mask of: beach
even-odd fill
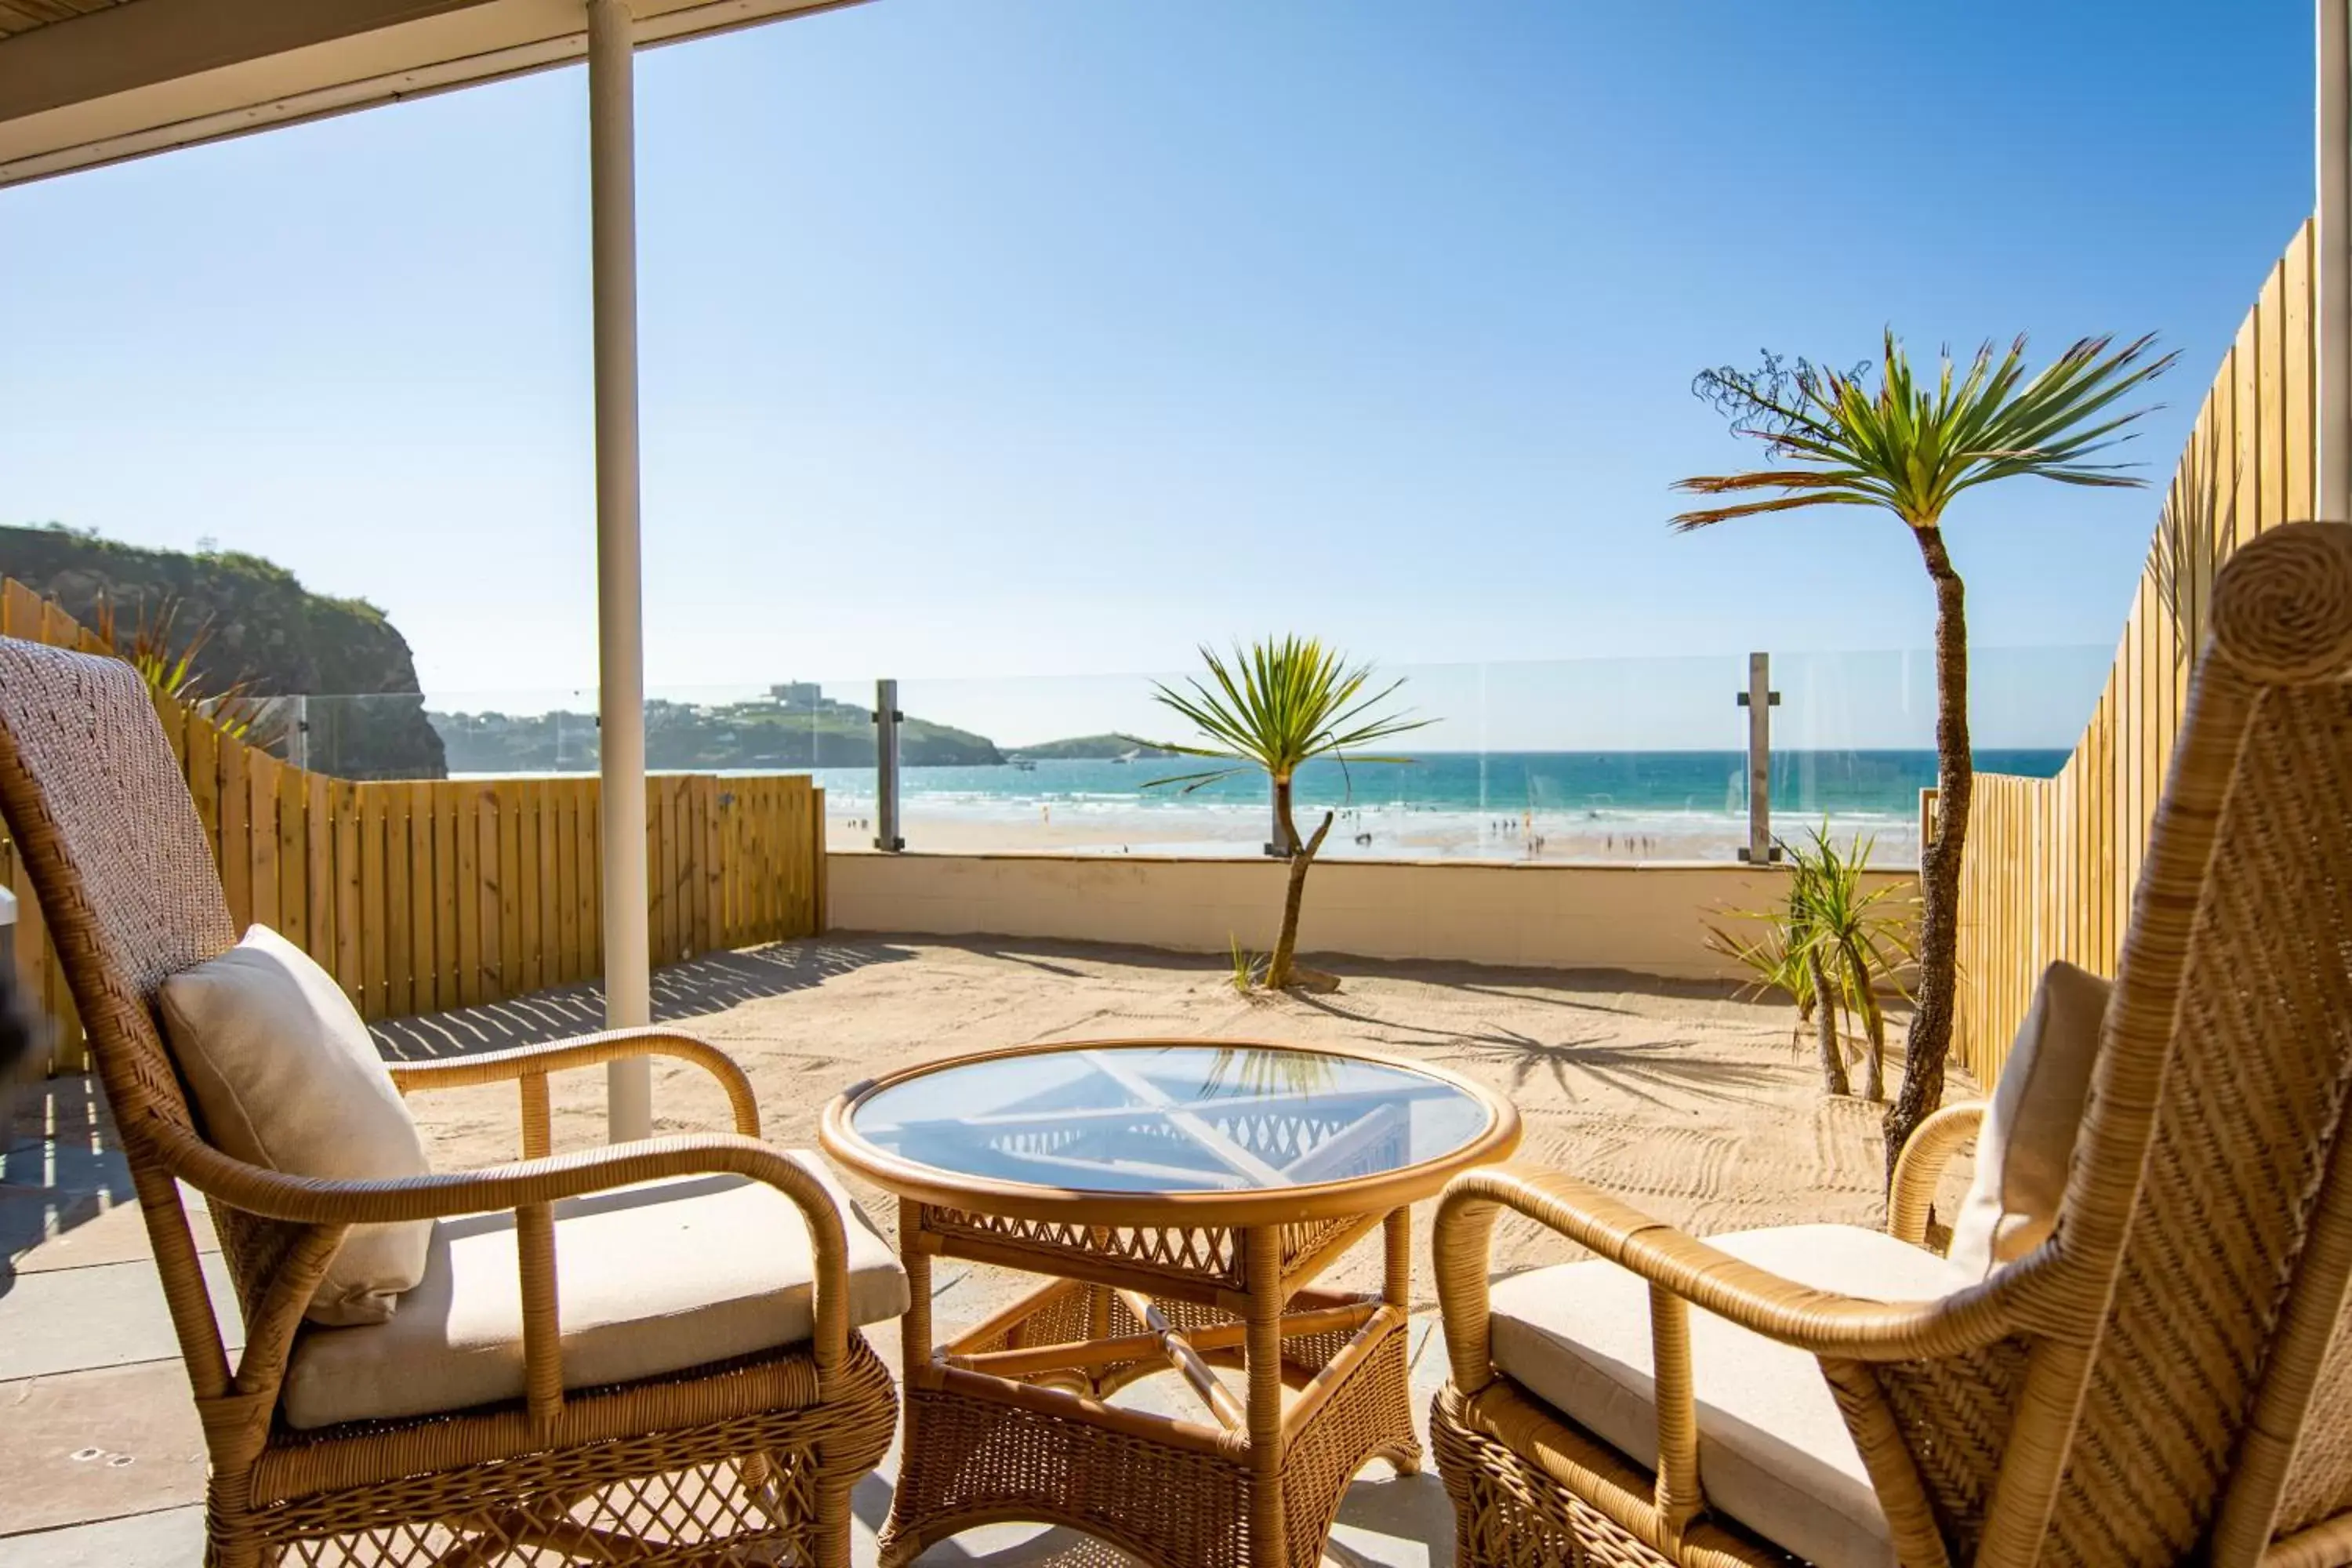
[[[1549,816],[1528,819],[1473,819],[1448,814],[1368,813],[1336,823],[1319,858],[1505,859],[1557,863],[1602,861],[1628,863],[1734,860],[1748,839],[1745,816],[1662,828],[1658,824],[1596,828]],[[910,849],[944,853],[1067,853],[1223,857],[1261,855],[1271,830],[1267,813],[1043,809],[1034,817],[950,810],[914,802],[902,816],[901,834]],[[827,845],[834,850],[871,848],[875,833],[870,805],[856,813],[827,810]],[[1862,829],[1876,836],[1873,864],[1894,867],[1916,862],[1916,833],[1903,825],[1885,822]],[[1300,820],[1301,834],[1310,834],[1320,820],[1320,814]]]

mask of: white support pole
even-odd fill
[[[651,1021],[645,763],[633,95],[633,20],[627,0],[587,0],[600,693],[603,976],[607,1028],[640,1026]],[[608,1136],[614,1142],[651,1136],[651,1063],[640,1058],[608,1064]]]
[[[2315,322],[2315,489],[2313,516],[2334,521],[2352,521],[2352,18],[2346,0],[2316,0]]]

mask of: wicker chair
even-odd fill
[[[490,1170],[389,1182],[338,1183],[285,1175],[235,1161],[205,1140],[160,1034],[154,999],[164,978],[231,948],[236,938],[203,830],[141,679],[125,663],[0,639],[0,805],[40,900],[115,1116],[209,1448],[207,1561],[234,1567],[282,1561],[482,1565],[498,1562],[782,1562],[846,1568],[851,1487],[878,1462],[891,1437],[897,1408],[888,1374],[849,1319],[844,1217],[812,1169],[760,1141],[750,1082],[724,1055],[690,1038],[644,1029],[392,1070],[403,1092],[509,1080],[520,1086],[523,1160]],[[812,1338],[725,1362],[608,1386],[566,1388],[553,1279],[565,1198],[689,1173],[723,1173],[779,1190],[805,1219],[814,1258]],[[296,1430],[279,1397],[313,1290],[350,1225],[482,1214],[510,1209],[520,1275],[525,1398],[439,1415]],[[685,1058],[718,1077],[733,1103],[736,1134],[664,1138],[551,1158],[547,1074],[642,1053]],[[205,1195],[243,1312],[245,1348],[232,1362],[202,1273],[179,1183]]]
[[[2352,527],[2298,523],[2252,542],[2225,568],[2100,1039],[2092,1090],[2052,1238],[1982,1282],[1902,1305],[1808,1288],[1657,1223],[1569,1175],[1512,1166],[1458,1177],[1441,1204],[1434,1249],[1453,1378],[1434,1402],[1434,1450],[1456,1510],[1464,1566],[1786,1563],[1759,1533],[1708,1510],[1690,1360],[1693,1306],[1759,1336],[1756,1350],[1825,1376],[1895,1554],[1905,1566],[2078,1564],[2128,1568],[2190,1562],[2291,1568],[2352,1563]],[[1494,1366],[1487,1270],[1490,1227],[1504,1208],[1532,1217],[1608,1260],[1588,1265],[1646,1295],[1657,1463],[1631,1459]],[[1916,1237],[1921,1188],[1941,1154],[1921,1149],[1895,1211]],[[1935,1130],[1947,1145],[1969,1128],[1965,1111]]]

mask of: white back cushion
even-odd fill
[[[343,1179],[403,1178],[430,1173],[421,1137],[362,1021],[331,976],[305,953],[266,926],[255,925],[236,949],[165,980],[160,1004],[172,1049],[213,1144],[234,1158],[289,1174]],[[423,1279],[433,1228],[429,1219],[398,1224],[352,1226],[327,1271],[306,1315],[319,1323],[340,1326],[385,1322],[398,1296]]]
[[[2042,1244],[2053,1230],[2084,1112],[2111,983],[2062,960],[2045,969],[2001,1074],[1978,1139],[1974,1179],[1956,1218],[1948,1260],[1979,1281]]]

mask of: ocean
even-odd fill
[[[1301,832],[1310,834],[1327,808],[1339,816],[1325,855],[1501,858],[1732,859],[1747,839],[1746,752],[1727,751],[1425,752],[1408,764],[1312,764],[1301,773],[1296,798]],[[1038,762],[1030,766],[909,767],[902,772],[902,831],[910,847],[965,849],[1051,847],[1109,853],[1252,853],[1268,834],[1268,790],[1262,774],[1248,772],[1191,790],[1150,784],[1212,766],[1191,758]],[[1840,840],[1871,839],[1874,865],[1916,861],[1918,795],[1937,775],[1931,751],[1776,752],[1771,765],[1774,830],[1787,837],[1823,825]],[[815,769],[837,837],[869,832],[876,789],[871,769]],[[2048,777],[2064,763],[2065,750],[1980,750],[1979,770]]]

